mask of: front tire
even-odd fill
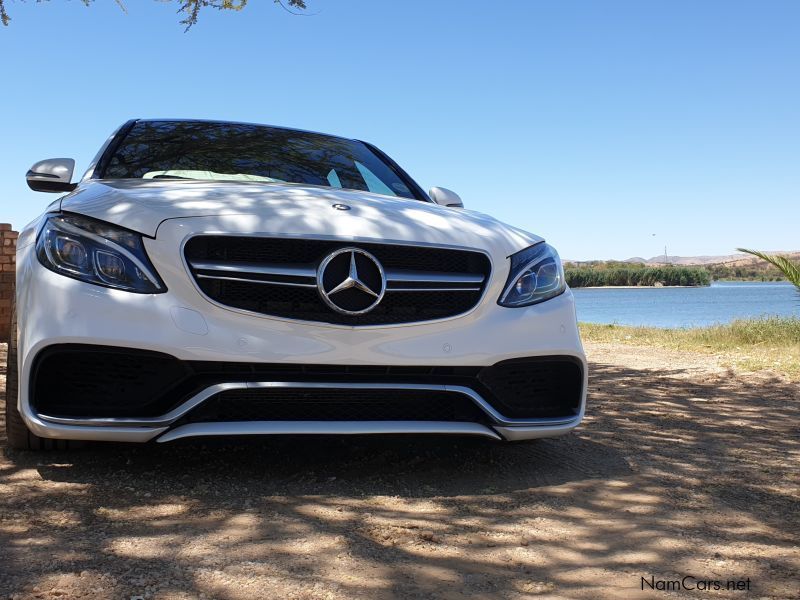
[[[35,450],[66,449],[70,446],[67,440],[55,440],[42,438],[35,435],[28,429],[18,410],[18,397],[19,391],[17,349],[17,321],[15,300],[12,296],[11,318],[7,356],[6,373],[5,408],[5,424],[8,446],[15,449],[26,450]]]

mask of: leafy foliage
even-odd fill
[[[724,263],[710,264],[705,266],[714,281],[720,280],[735,281],[780,281],[785,279],[781,271],[770,264],[757,261],[747,263],[726,264]]]
[[[706,269],[697,267],[679,267],[666,265],[662,267],[648,267],[641,265],[622,263],[626,266],[604,265],[603,267],[593,266],[573,268],[567,263],[565,271],[566,281],[570,287],[634,286],[653,286],[659,284],[665,286],[704,286],[710,284],[710,274]]]
[[[248,0],[176,0],[179,5],[178,12],[186,17],[179,22],[185,25],[187,30],[198,22],[200,11],[207,8],[213,8],[219,10],[226,10],[241,11],[247,4]],[[292,9],[303,10],[307,8],[306,0],[272,0],[286,10]],[[5,5],[5,0],[0,0],[0,21],[4,25],[8,25],[11,19],[7,12]],[[125,11],[124,0],[116,0],[118,5]],[[94,0],[81,0],[88,7]],[[173,0],[156,0],[162,2],[170,2]]]
[[[737,250],[753,255],[773,265],[781,271],[789,281],[795,285],[800,291],[800,267],[785,257],[778,255],[769,255],[759,251],[742,248],[737,248]]]

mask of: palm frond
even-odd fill
[[[800,267],[785,257],[778,255],[771,255],[755,250],[743,248],[737,248],[738,251],[750,254],[768,262],[778,268],[790,282],[800,289]]]

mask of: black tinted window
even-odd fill
[[[190,179],[300,183],[367,191],[410,198],[416,197],[397,173],[361,142],[318,134],[248,124],[166,121],[140,121],[134,125],[111,156],[101,178]]]

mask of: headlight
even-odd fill
[[[501,306],[510,307],[520,307],[539,303],[559,295],[565,291],[566,287],[564,272],[559,256],[555,249],[544,243],[538,243],[511,256],[511,270],[505,289],[498,302]]]
[[[147,257],[140,235],[107,223],[72,214],[56,214],[48,217],[39,234],[37,242],[37,256],[43,266],[62,275],[97,285],[139,293],[156,293],[165,292],[166,288]]]

